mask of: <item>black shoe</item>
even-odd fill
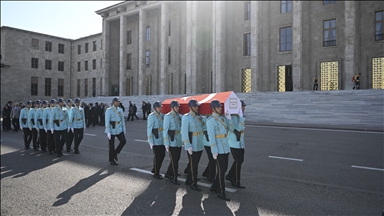
[[[187,180],[185,182],[186,185],[191,185],[193,183]]]
[[[221,193],[223,194],[218,194],[218,197],[226,201],[230,201],[230,200],[226,195],[225,193]]]
[[[24,148],[26,149],[24,150],[29,150],[31,148],[28,146]]]
[[[188,174],[188,169],[187,167],[184,171],[184,174]]]
[[[199,186],[195,185],[191,185],[190,188],[196,191],[201,191],[201,189],[197,187]]]
[[[172,176],[168,175],[170,174],[165,174],[164,177],[170,179],[172,179]]]
[[[151,170],[151,173],[155,173],[154,168]]]
[[[210,188],[211,193],[212,192],[218,193],[216,189],[212,186]]]
[[[208,178],[208,175],[205,173],[203,173],[202,176]]]
[[[180,176],[179,172],[178,174],[177,172],[177,176]]]
[[[80,154],[80,151],[76,150],[75,151],[74,153],[76,154]]]
[[[172,183],[176,185],[180,185],[180,183],[176,180],[172,179],[174,178],[169,178],[169,179]]]
[[[228,175],[225,177],[225,181],[226,180],[230,181],[230,179]]]
[[[111,164],[109,165],[119,165],[114,161],[109,163]]]
[[[195,178],[198,180],[196,181],[200,181],[202,179],[200,178]]]
[[[154,178],[161,180],[164,178],[159,174],[155,174],[154,176],[153,174]]]
[[[37,148],[32,148],[36,151],[39,151],[39,149]]]
[[[48,152],[51,154],[49,155],[53,155],[53,151]]]
[[[42,152],[45,153],[48,151],[44,149],[43,148]]]
[[[239,184],[232,183],[232,186],[237,187],[235,188],[245,189],[245,186],[243,186]]]
[[[58,152],[57,156],[60,157],[63,155],[59,153]]]

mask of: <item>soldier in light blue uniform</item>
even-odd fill
[[[225,179],[231,182],[233,187],[242,188],[246,188],[240,184],[240,182],[241,166],[244,160],[244,148],[245,144],[244,140],[245,118],[244,116],[242,118],[240,115],[232,114],[231,117],[234,127],[234,132],[230,131],[228,135],[228,140],[230,147],[231,153],[233,157],[234,160],[232,166]],[[244,101],[241,100],[242,110],[243,116],[244,114],[245,108],[246,105]]]
[[[54,133],[50,130],[51,126],[50,117],[51,111],[55,106],[56,108],[56,101],[55,99],[51,99],[50,101],[50,105],[43,111],[43,115],[42,120],[43,118],[43,123],[44,129],[47,135],[48,148],[48,152],[52,155],[54,152],[55,154],[55,146]]]
[[[84,132],[86,128],[85,115],[84,110],[80,105],[80,100],[81,99],[77,98],[74,100],[75,106],[76,107],[72,107],[71,110],[69,117],[72,126],[71,130],[74,130],[74,146],[75,154],[80,154],[79,147],[80,144],[83,138]]]
[[[71,124],[73,123],[71,122],[73,121],[69,120],[69,125],[68,125],[71,129],[67,131],[66,147],[66,151],[69,152],[74,151],[71,148],[72,143],[74,138],[74,129]],[[67,99],[67,103],[66,105],[63,109],[67,111],[69,117],[71,116],[72,108],[72,101],[71,99]]]
[[[206,116],[203,116],[204,122],[203,132],[205,136],[204,143],[204,147],[207,154],[208,160],[209,161],[206,168],[203,173],[202,176],[207,178],[208,181],[213,183],[214,180],[216,175],[216,162],[212,155],[207,130],[206,124],[208,119]]]
[[[118,161],[117,154],[119,154],[126,143],[125,132],[126,134],[126,129],[124,119],[124,115],[123,110],[118,106],[120,106],[120,102],[118,98],[114,97],[112,100],[112,106],[107,109],[105,115],[105,133],[106,133],[109,140],[109,161],[111,165],[119,165],[115,162]],[[115,138],[116,136],[120,143],[116,149],[114,143]]]
[[[24,140],[25,150],[30,149],[30,145],[32,138],[32,132],[29,128],[28,123],[28,118],[32,102],[29,99],[26,103],[26,107],[21,110],[20,113],[19,122],[20,128],[23,132],[23,136]]]
[[[70,129],[69,124],[69,117],[67,112],[64,108],[63,110],[64,104],[64,99],[60,97],[57,101],[58,105],[51,110],[50,120],[49,121],[51,125],[51,132],[54,133],[56,149],[56,153],[59,157],[63,156],[62,151],[65,142],[67,138],[67,131]]]
[[[150,146],[154,153],[154,157],[153,162],[154,166],[152,170],[156,179],[163,179],[162,175],[160,175],[160,169],[164,159],[165,155],[165,148],[163,140],[163,118],[164,114],[161,113],[162,107],[162,105],[158,101],[153,104],[154,112],[150,113],[147,119],[147,132],[148,142]]]
[[[177,180],[178,168],[179,158],[180,160],[182,142],[181,137],[181,117],[179,113],[180,105],[177,101],[173,101],[169,104],[172,110],[164,116],[164,128],[163,133],[164,141],[164,145],[169,153],[170,159],[170,163],[167,171],[165,175],[173,184],[180,185],[180,184]]]
[[[185,148],[188,152],[189,163],[188,165],[189,169],[187,178],[185,183],[190,186],[193,190],[198,191],[202,191],[197,185],[198,166],[204,147],[204,141],[205,137],[203,133],[204,122],[202,117],[198,114],[198,104],[195,99],[191,99],[188,103],[189,108],[190,112],[182,116],[182,141],[184,144]]]
[[[221,103],[217,100],[211,100],[210,106],[213,111],[211,117],[207,121],[207,128],[209,140],[211,147],[212,156],[216,160],[217,168],[217,173],[213,184],[209,190],[214,191],[218,194],[218,197],[224,200],[229,201],[230,199],[226,196],[225,191],[225,185],[224,178],[228,165],[228,158],[230,149],[227,136],[229,131],[233,131],[234,129],[230,114],[222,115],[222,108]]]
[[[40,108],[40,100],[36,100],[35,103],[35,108],[31,108],[28,115],[28,126],[29,128],[32,132],[32,137],[33,149],[36,151],[38,151],[38,131],[36,127],[35,117],[36,111],[37,110]]]
[[[44,129],[43,117],[43,113],[47,106],[47,101],[45,100],[43,100],[41,104],[42,104],[42,106],[41,108],[36,110],[35,117],[36,128],[39,132],[39,142],[43,153],[47,152],[47,137],[46,132]]]

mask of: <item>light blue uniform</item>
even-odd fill
[[[71,108],[71,111],[69,115],[69,121],[71,122],[72,128],[79,129],[84,128],[85,124],[86,125],[85,121],[85,117],[84,110],[83,108],[79,106],[79,107],[76,106]]]
[[[206,124],[208,119],[209,118],[204,116],[203,119],[204,124],[203,127],[203,131],[207,131],[207,127]],[[205,135],[204,136],[204,140],[203,138],[204,142],[203,141],[204,145],[205,146],[210,146],[209,140],[208,142],[207,139]]]
[[[28,117],[28,121],[27,119],[28,127],[31,128],[36,128],[35,113],[36,115],[36,108],[32,108],[29,110]],[[32,120],[33,118],[33,122]]]
[[[190,112],[182,116],[182,140],[185,146],[185,150],[188,150],[191,146],[193,150],[193,151],[197,152],[198,151],[202,151],[204,148],[204,141],[205,137],[203,133],[204,122],[202,117],[199,115],[195,115],[194,111],[190,111]],[[189,132],[192,132],[192,143],[190,142],[189,137]]]
[[[109,133],[112,135],[118,135],[121,133],[126,131],[126,127],[125,126],[123,110],[119,107],[112,105],[112,107],[110,107],[106,110],[105,117],[105,133]],[[115,128],[111,125],[110,121],[116,122],[115,124]]]
[[[43,126],[45,130],[49,130],[51,129],[51,125],[50,118],[51,110],[53,109],[52,107],[48,107],[44,109],[42,118],[43,120]]]
[[[51,110],[50,119],[49,121],[51,125],[51,128],[58,131],[66,130],[69,126],[69,117],[66,109],[63,109],[58,105]],[[60,123],[58,127],[57,124],[53,122],[55,120],[59,120]]]
[[[163,118],[164,114],[154,111],[148,116],[147,121],[147,131],[148,143],[154,144],[156,146],[160,146],[164,144],[163,137]],[[158,129],[158,138],[156,138],[154,134],[152,132],[153,129]]]
[[[68,127],[72,128],[72,121],[70,120],[71,112],[72,107],[70,106],[64,106],[62,109],[67,112],[68,118],[68,123],[67,127]]]
[[[224,115],[220,115],[216,113],[212,113],[211,117],[207,120],[207,129],[210,142],[211,150],[212,154],[218,153],[219,154],[226,154],[230,152],[230,147],[229,145],[227,136],[229,131],[233,131],[234,127],[232,121],[233,120],[228,120]]]
[[[36,109],[35,114],[35,119],[36,129],[44,129],[43,116],[44,108],[38,108],[40,109]],[[41,123],[39,122],[41,121]],[[40,121],[39,120],[40,118]]]
[[[233,148],[244,149],[245,145],[244,138],[245,120],[245,118],[235,114],[231,115],[231,117],[234,127],[234,129],[240,132],[241,133],[240,140],[241,141],[237,141],[236,134],[232,131],[229,132],[228,137],[228,141],[231,148]]]
[[[23,108],[20,112],[19,123],[21,128],[29,128],[28,123],[28,118],[30,109],[27,107]],[[23,123],[22,119],[26,119],[25,124]]]
[[[180,147],[182,146],[181,133],[181,119],[180,114],[177,113],[173,111],[171,111],[164,116],[164,131],[163,129],[164,144],[165,146],[176,147]],[[172,142],[170,135],[168,134],[168,130],[174,130],[175,132],[174,140]]]

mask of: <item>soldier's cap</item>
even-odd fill
[[[212,109],[217,108],[222,106],[220,102],[217,100],[212,100],[210,103],[210,108]]]
[[[157,102],[154,102],[153,107],[155,110],[157,107],[161,107],[162,106],[160,102],[159,101],[155,101]]]
[[[51,104],[55,104],[56,102],[56,100],[55,99],[51,99],[50,102]]]
[[[27,105],[31,105],[32,103],[32,101],[31,100],[27,100],[26,103]]]
[[[36,100],[35,103],[36,104],[40,104],[42,102],[40,100]]]
[[[66,103],[67,101],[67,103],[70,102],[72,103],[72,100],[71,99],[67,99]]]
[[[241,102],[242,107],[245,107],[246,105],[244,101],[242,100],[240,100]]]
[[[47,104],[49,102],[47,100],[43,100],[42,103],[43,104]]]
[[[179,106],[181,105],[177,102],[179,101],[174,100],[172,102],[171,100],[170,107],[173,108],[177,106]]]
[[[188,106],[190,107],[194,107],[192,106],[196,107],[200,105],[198,103],[197,100],[193,99],[192,99],[188,102]]]
[[[64,102],[64,99],[63,98],[59,98],[57,101],[57,103]]]
[[[80,103],[80,100],[81,99],[77,98],[73,101],[76,103]]]
[[[118,97],[114,97],[112,100],[112,104],[114,102],[118,102],[119,100],[119,98]]]

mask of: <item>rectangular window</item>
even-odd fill
[[[100,67],[102,70],[102,63],[103,61],[101,57],[100,62]]]
[[[45,41],[45,51],[52,52],[52,42],[48,41]]]
[[[171,20],[169,20],[169,30],[168,28],[169,32],[169,36],[171,36]]]
[[[291,27],[282,27],[284,28],[280,28],[280,51],[291,51],[292,49],[292,31]]]
[[[126,69],[129,70],[131,69],[131,54],[127,54],[126,65]]]
[[[323,38],[323,47],[334,46],[336,46],[336,20],[334,19],[330,20],[323,21],[323,33],[324,31]]]
[[[150,52],[148,49],[146,52],[146,56],[145,60],[146,64],[146,67],[149,67],[150,65]]]
[[[132,37],[131,30],[130,30],[128,31],[127,32],[127,44],[131,44],[132,42]]]
[[[168,50],[168,64],[171,65],[171,47],[169,47]]]
[[[58,53],[64,54],[64,44],[58,44]]]
[[[325,5],[336,3],[336,0],[324,0],[323,3]]]
[[[96,51],[97,49],[97,45],[96,41],[93,41],[93,51]]]
[[[251,54],[251,34],[249,33],[243,35],[243,55],[246,56],[250,56]]]
[[[85,61],[85,71],[88,71],[88,61]]]
[[[377,11],[379,12],[375,12],[375,41],[384,40],[383,28],[384,22],[384,11]]]
[[[60,61],[58,63],[58,71],[64,71],[64,62]]]
[[[51,96],[51,78],[45,78],[45,96]]]
[[[77,46],[78,54],[81,54],[81,45],[79,45]]]
[[[88,95],[88,79],[84,79],[84,84],[85,88],[84,89],[84,94],[86,98]]]
[[[287,13],[291,12],[292,4],[293,3],[289,0],[281,0],[281,14],[286,13]]]
[[[58,96],[63,96],[64,94],[64,79],[58,79]]]
[[[39,49],[39,40],[37,39],[32,38],[32,47],[36,49]]]
[[[88,53],[88,43],[85,43],[85,53]]]
[[[39,69],[38,68],[38,58],[31,58],[31,68]]]
[[[77,71],[80,72],[81,70],[81,62],[77,62]]]
[[[251,20],[251,2],[245,2],[244,5],[245,3],[244,7],[245,5],[244,10],[244,20]]]
[[[92,62],[92,69],[95,70],[96,70],[96,59],[93,59]]]
[[[80,97],[80,79],[78,79],[77,82],[77,97]]]
[[[31,77],[31,96],[37,96],[38,94],[38,77]]]
[[[150,26],[147,26],[146,29],[146,41],[150,41]]]
[[[45,69],[47,70],[51,70],[52,68],[52,60],[45,60]]]

